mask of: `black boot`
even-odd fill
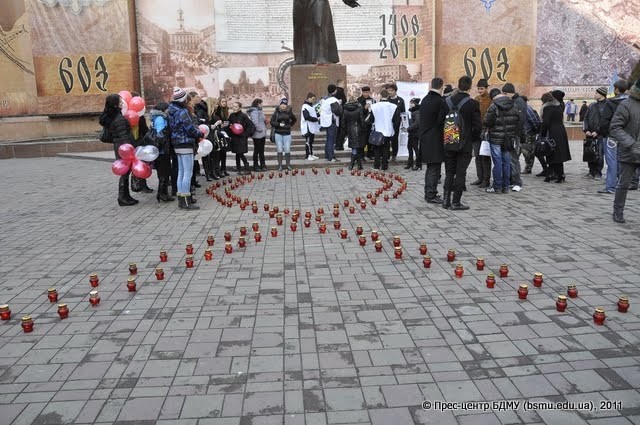
[[[405,165],[404,169],[408,170],[412,168],[413,166],[413,160],[411,159],[409,159],[406,166]]]
[[[468,210],[470,207],[461,203],[461,199],[462,193],[461,191],[455,191],[453,195],[453,200],[451,204],[451,210]]]
[[[358,157],[356,161],[358,170],[362,170],[363,169],[362,162],[362,158],[360,157]]]
[[[139,202],[130,197],[129,192],[129,180],[127,175],[120,177],[119,181],[118,192],[118,204],[121,206],[130,206],[134,205]]]
[[[141,190],[144,193],[152,193],[154,192],[153,189],[152,189],[148,187],[146,179],[138,179]]]
[[[180,193],[179,195],[178,193],[179,208],[181,209],[194,210],[198,210],[199,208],[198,206],[192,205],[189,201],[190,194],[184,194]]]
[[[140,183],[140,179],[134,176],[131,176],[131,191],[134,192],[141,192],[142,190],[141,184]]]
[[[278,171],[283,171],[282,165],[283,153],[277,153]]]
[[[175,200],[176,199],[168,195],[168,184],[166,183],[160,182],[158,186],[158,190],[156,198],[158,202],[171,202]]]
[[[351,156],[350,163],[348,167],[349,170],[353,170],[355,164],[356,158],[355,160],[355,155],[352,154]]]
[[[286,169],[290,171],[292,170],[292,168],[290,164],[291,158],[291,154],[289,153],[285,153]]]
[[[442,204],[443,208],[448,209],[451,207],[451,190],[444,190],[443,196],[443,200]]]

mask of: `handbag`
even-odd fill
[[[481,143],[479,151],[479,156],[491,156],[491,151],[490,142],[484,139]]]
[[[382,133],[375,130],[375,127],[373,127],[368,140],[371,145],[376,146],[382,146],[384,142],[384,136]]]
[[[104,143],[108,143],[112,144],[113,143],[113,139],[110,131],[108,126],[104,126],[100,132],[99,136],[98,137],[100,141]]]
[[[583,162],[595,162],[599,160],[599,155],[598,148],[597,139],[590,137],[586,137],[583,143]]]
[[[534,152],[536,156],[547,156],[552,155],[556,148],[556,143],[554,139],[547,137],[538,137],[536,141],[535,148]]]
[[[270,132],[270,134],[269,139],[271,143],[275,143],[276,142],[275,137],[275,127],[271,127]]]

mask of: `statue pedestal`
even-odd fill
[[[291,99],[290,100],[294,113],[299,120],[301,119],[300,114],[302,105],[306,99],[307,94],[311,92],[315,94],[318,100],[327,94],[327,86],[330,84],[336,84],[338,80],[346,81],[346,66],[337,64],[332,64],[312,65],[293,65],[290,69],[290,79],[291,83],[290,92]]]

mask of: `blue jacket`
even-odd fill
[[[171,141],[174,149],[182,149],[189,148],[194,149],[195,147],[196,140],[204,137],[203,133],[195,127],[188,110],[184,104],[176,102],[171,102],[168,109],[169,123],[171,130]]]

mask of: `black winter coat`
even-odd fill
[[[434,91],[430,91],[422,100],[419,107],[419,126],[420,148],[423,163],[440,163],[444,161],[443,130],[443,122],[440,117],[444,97]]]
[[[121,159],[118,154],[118,148],[122,145],[128,143],[134,145],[135,143],[130,124],[122,114],[118,112],[112,116],[103,113],[99,119],[99,123],[103,126],[108,128],[113,140],[113,146],[116,159]]]
[[[469,99],[458,111],[459,116],[462,121],[462,129],[461,140],[463,144],[461,153],[471,153],[473,149],[473,143],[481,141],[482,122],[480,112],[479,103],[473,99]],[[450,97],[454,105],[458,105],[465,97],[469,97],[468,93],[459,92]],[[449,108],[445,100],[442,104],[440,120],[444,123],[445,117],[449,112]]]
[[[520,123],[521,113],[515,105],[515,101],[507,96],[503,96],[495,98],[489,107],[485,116],[484,124],[488,132],[487,137],[491,144],[504,146],[505,141],[510,137],[519,137]]]
[[[247,129],[254,126],[253,124],[248,116],[244,112],[240,111],[239,112],[229,114],[229,120],[230,126],[235,123],[239,123],[243,126],[244,130],[242,134],[238,135],[229,130],[228,134],[231,140],[231,152],[238,154],[248,153],[248,138],[252,135],[247,133]]]
[[[419,140],[420,134],[419,128],[420,124],[419,119],[420,114],[419,110],[419,106],[409,109],[411,115],[410,120],[411,123],[407,129],[408,133],[408,137],[409,141],[415,141]]]
[[[571,160],[571,156],[568,141],[568,137],[563,123],[564,115],[564,109],[560,102],[554,101],[543,104],[542,111],[540,137],[548,137],[552,139],[556,142],[556,148],[553,154],[548,157],[548,161],[553,164],[563,163],[567,161]]]
[[[297,119],[289,106],[285,111],[281,111],[278,107],[274,112],[271,117],[270,122],[272,128],[275,128],[275,133],[283,135],[290,135],[292,127],[294,126],[297,121]]]
[[[610,126],[612,118],[617,108],[621,102],[628,98],[628,95],[622,94],[606,100],[606,102],[601,114],[600,119],[600,128],[604,131],[606,131],[606,134],[609,135]]]
[[[632,88],[628,99],[623,101],[616,110],[611,122],[611,136],[618,141],[618,160],[623,163],[629,163],[640,164],[640,90],[636,89],[637,84]]]
[[[344,105],[343,111],[344,115],[344,123],[348,139],[348,146],[352,149],[360,149],[364,148],[367,142],[367,138],[368,134],[367,129],[367,125],[365,121],[365,116],[363,107],[357,102],[349,102]]]

